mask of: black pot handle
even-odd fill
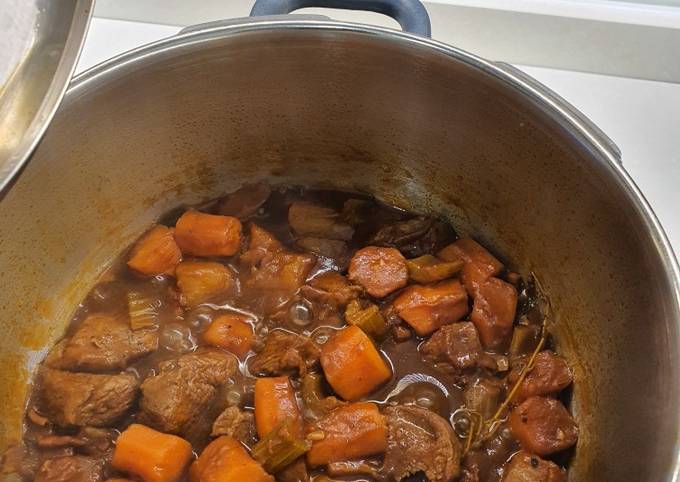
[[[396,20],[401,26],[404,31],[429,38],[431,34],[431,26],[429,16],[423,4],[418,0],[256,0],[250,14],[252,16],[284,15],[298,9],[309,7],[321,7],[354,10],[371,11],[387,15]]]

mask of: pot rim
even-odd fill
[[[616,181],[641,217],[658,256],[663,266],[674,304],[674,323],[675,333],[669,333],[674,341],[671,352],[676,364],[680,362],[678,350],[680,343],[680,267],[669,240],[649,203],[621,163],[618,148],[581,113],[544,85],[515,69],[506,67],[442,42],[384,27],[298,16],[283,18],[279,16],[236,19],[195,26],[180,31],[177,35],[156,41],[113,57],[85,71],[74,78],[67,92],[62,105],[66,105],[81,92],[106,77],[154,56],[187,46],[245,33],[275,30],[311,30],[344,32],[374,36],[400,43],[435,51],[474,68],[485,74],[490,75],[534,102],[546,113],[558,122],[588,148],[594,160],[602,164]],[[674,459],[669,469],[670,481],[680,481],[680,411],[676,419],[676,439],[674,445]]]

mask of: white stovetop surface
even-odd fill
[[[538,79],[570,102],[591,119],[618,144],[623,153],[623,163],[654,209],[669,237],[676,253],[680,254],[680,84],[675,84],[533,67],[518,66],[523,70]],[[94,17],[77,70],[82,71],[108,58],[135,47],[176,33],[181,27],[95,18]]]

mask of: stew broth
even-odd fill
[[[392,480],[475,481],[566,481],[564,462],[577,437],[577,427],[557,397],[571,384],[571,371],[564,361],[549,350],[538,296],[530,280],[523,280],[473,240],[459,240],[453,228],[441,220],[402,211],[356,193],[256,184],[191,210],[182,208],[164,217],[155,229],[147,233],[111,267],[80,305],[62,341],[53,348],[41,366],[27,406],[24,441],[10,458],[24,479],[41,481],[126,479],[163,482],[187,478],[195,482],[211,480],[346,481]]]

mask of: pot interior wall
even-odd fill
[[[4,335],[0,341],[0,402],[5,409],[0,419],[3,445],[17,437],[29,374],[50,344],[59,337],[79,301],[110,261],[165,210],[211,198],[253,179],[370,191],[385,201],[409,208],[446,214],[463,233],[473,235],[490,246],[512,267],[525,274],[535,272],[552,302],[555,343],[577,369],[572,404],[582,432],[574,458],[572,480],[666,480],[677,442],[677,415],[678,407],[677,300],[645,221],[622,186],[619,175],[554,118],[496,78],[430,47],[364,33],[306,28],[255,30],[225,36],[206,35],[80,82],[71,92],[26,171],[0,204],[1,325]]]

